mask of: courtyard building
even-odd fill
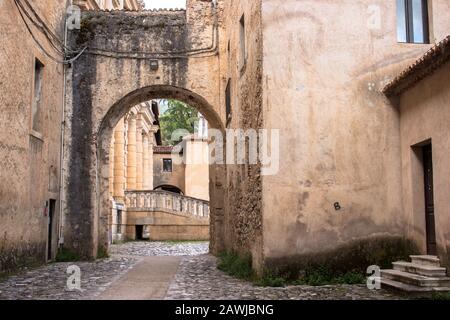
[[[148,101],[132,108],[119,122],[114,131],[110,147],[109,190],[112,203],[112,214],[109,221],[110,243],[128,240],[209,240],[209,181],[208,142],[199,136],[199,129],[192,135],[187,135],[178,147],[180,151],[174,153],[175,146],[162,146],[161,133],[159,126],[159,105],[157,101]],[[204,119],[200,125],[207,126]]]

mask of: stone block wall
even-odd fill
[[[262,46],[261,1],[233,1],[220,1],[223,11],[221,21],[222,26],[221,35],[222,54],[221,85],[222,102],[225,107],[225,94],[228,83],[230,87],[231,107],[231,114],[227,115],[227,128],[234,129],[259,129],[263,126],[262,99],[263,72],[262,67]],[[226,171],[227,179],[226,218],[225,222],[226,230],[225,240],[227,249],[238,252],[242,255],[251,255],[255,269],[261,269],[263,259],[262,218],[262,184],[260,165],[231,165],[228,158]],[[242,36],[240,22],[244,21],[245,29]],[[245,45],[245,58],[241,53]]]

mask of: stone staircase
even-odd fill
[[[441,266],[439,258],[435,256],[430,256],[425,255],[421,256],[411,256],[412,262],[393,262],[393,270],[381,270],[381,283],[383,287],[388,288],[395,289],[411,293],[445,292],[450,292],[450,277],[447,277],[447,270]]]

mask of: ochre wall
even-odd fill
[[[405,236],[408,216],[403,210],[402,197],[402,177],[400,149],[400,124],[399,111],[379,92],[385,82],[395,76],[409,64],[429,49],[432,44],[397,44],[396,2],[381,0],[352,1],[278,0],[262,0],[263,49],[264,127],[280,129],[280,144],[281,163],[279,175],[263,177],[264,257],[267,265],[296,263],[302,256],[311,255],[320,259],[321,253],[371,237],[392,238]],[[441,39],[450,28],[448,0],[434,0],[432,4],[433,41]],[[334,210],[336,201],[340,204],[341,210]]]
[[[1,0],[0,5],[0,143],[0,217],[0,272],[27,264],[46,262],[47,253],[48,217],[44,215],[45,203],[50,199],[57,200],[52,233],[52,252],[56,254],[59,214],[60,158],[61,126],[63,103],[63,66],[48,58],[36,45],[26,27],[13,0]],[[31,1],[33,8],[51,30],[63,41],[64,35],[63,29],[66,1]],[[31,113],[34,96],[34,79],[35,57],[44,65],[41,96],[42,128],[38,134],[32,134]],[[35,27],[30,26],[40,44],[50,53],[59,59],[64,59],[54,51],[47,40]]]
[[[414,239],[420,246],[422,253],[426,254],[426,236],[425,215],[424,180],[422,160],[419,148],[412,147],[431,139],[433,154],[434,202],[438,252],[443,262],[450,266],[450,133],[450,63],[447,63],[434,74],[421,81],[414,87],[404,93],[400,99],[402,155],[403,191],[404,210],[406,217],[408,235]]]

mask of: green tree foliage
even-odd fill
[[[160,116],[160,123],[161,131],[162,135],[163,145],[175,145],[181,141],[183,137],[177,139],[173,137],[173,133],[180,129],[189,132],[190,134],[194,133],[196,124],[199,120],[198,115],[198,111],[191,107],[186,104],[176,100],[168,100],[168,108],[166,112]]]

